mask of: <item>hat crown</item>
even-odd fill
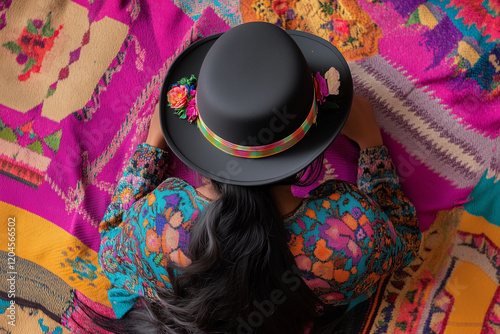
[[[307,117],[313,104],[314,96],[314,87],[310,71],[304,55],[291,37],[283,30],[269,23],[254,22],[238,26],[223,34],[214,44],[206,56],[200,70],[197,91],[197,102],[200,116],[208,128],[223,139],[237,145],[254,146],[266,145],[280,140],[288,136],[298,129]]]

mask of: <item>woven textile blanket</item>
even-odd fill
[[[97,227],[112,196],[113,189],[136,145],[144,140],[164,76],[173,60],[190,43],[247,21],[267,21],[286,29],[302,30],[321,36],[337,47],[349,62],[356,92],[370,99],[404,189],[417,208],[424,239],[419,256],[410,266],[381,281],[363,322],[362,333],[500,333],[500,157],[500,0],[289,0],[206,1],[202,0],[0,0],[0,331],[7,333],[45,333],[98,332],[74,304],[76,299],[82,300],[104,315],[113,315],[107,293],[110,285],[97,264],[99,237]],[[325,153],[324,170],[317,183],[334,178],[355,182],[358,149],[341,135]],[[174,158],[170,173],[197,184],[199,177]],[[309,189],[294,189],[301,196]]]

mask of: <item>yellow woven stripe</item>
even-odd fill
[[[477,216],[472,215],[465,211],[464,210],[461,222],[458,228],[461,231],[467,232],[473,234],[483,234],[487,236],[497,247],[500,247],[500,227],[488,222],[485,218]]]
[[[98,253],[90,249],[76,238],[58,226],[39,216],[15,206],[0,201],[0,250],[7,252],[11,251],[8,238],[8,226],[9,218],[15,218],[15,256],[35,263],[43,267],[59,277],[73,288],[78,290],[91,299],[106,306],[111,307],[107,294],[110,284],[108,279],[103,275],[98,262]],[[77,266],[75,273],[72,264]],[[98,269],[88,271],[89,267]],[[87,271],[90,277],[85,277]]]

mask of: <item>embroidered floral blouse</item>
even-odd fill
[[[288,244],[305,282],[323,302],[330,304],[355,304],[366,299],[375,291],[380,278],[408,264],[414,259],[420,244],[420,233],[414,207],[403,194],[393,164],[384,145],[360,151],[357,187],[345,181],[334,180],[326,182],[312,191],[299,208],[285,218],[285,226],[288,236]],[[166,178],[167,164],[167,153],[146,144],[139,144],[118,184],[111,202],[100,225],[101,243],[99,258],[102,269],[113,285],[108,294],[117,318],[121,317],[135,305],[139,296],[157,299],[156,287],[171,287],[165,265],[170,260],[182,265],[191,263],[187,255],[190,230],[199,214],[209,202],[198,194],[193,186],[177,178]]]

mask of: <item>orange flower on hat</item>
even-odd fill
[[[187,102],[187,88],[184,86],[174,86],[167,94],[168,102],[172,108],[177,109],[185,107]]]
[[[197,80],[195,76],[192,74],[189,78],[185,77],[180,80],[175,84],[171,86],[171,89],[167,93],[167,97],[170,107],[176,110],[175,113],[177,115],[182,119],[187,119],[191,123],[198,118],[198,110],[196,100],[196,90]]]

